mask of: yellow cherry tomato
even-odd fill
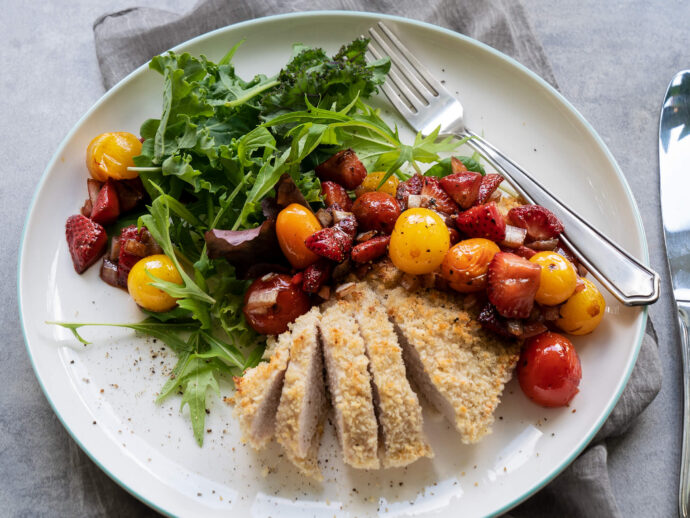
[[[279,214],[276,221],[276,232],[279,244],[283,253],[293,267],[297,269],[303,269],[317,261],[319,257],[305,246],[305,240],[314,233],[322,228],[321,224],[311,210],[297,203],[293,203],[282,210]]]
[[[495,254],[501,251],[496,243],[490,240],[482,238],[474,238],[461,241],[450,248],[441,265],[441,273],[443,277],[449,284],[451,288],[463,293],[477,292],[485,288],[488,267]]]
[[[583,335],[592,332],[600,323],[604,315],[606,305],[603,296],[592,282],[586,279],[581,279],[584,284],[584,288],[574,293],[559,309],[560,318],[555,322],[558,327],[564,331],[574,335]]]
[[[130,171],[126,168],[134,166],[133,158],[141,154],[142,144],[136,136],[127,132],[111,132],[101,134],[93,139],[88,146],[86,156],[86,165],[92,177],[99,181],[104,182],[109,178],[116,180],[131,179],[138,176],[138,171]]]
[[[130,295],[138,305],[150,311],[163,312],[174,308],[177,304],[176,299],[163,291],[151,285],[154,281],[146,272],[159,279],[181,285],[183,281],[172,260],[162,253],[143,258],[134,265],[128,274],[127,285]]]
[[[540,304],[552,306],[557,305],[565,301],[574,293],[577,283],[577,274],[574,267],[571,262],[561,255],[555,252],[549,251],[543,251],[535,254],[528,260],[541,266],[541,277],[539,287],[535,296],[535,300]]]
[[[375,191],[384,192],[394,197],[396,196],[397,189],[399,182],[398,178],[394,175],[391,175],[378,190],[377,188],[386,173],[382,171],[376,171],[368,174],[360,185],[355,190],[356,197],[358,197],[367,192],[373,192]]]
[[[404,211],[397,220],[391,236],[389,248],[389,254],[392,261],[397,268],[407,273],[414,274],[423,274],[430,273],[437,269],[442,262],[450,246],[450,237],[448,229],[445,223],[438,214],[428,209],[422,208],[415,208]]]

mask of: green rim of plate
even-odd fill
[[[594,138],[612,164],[617,175],[634,210],[635,222],[642,239],[643,263],[649,266],[649,256],[646,236],[637,204],[629,185],[618,164],[606,145],[596,131],[571,103],[541,77],[511,57],[477,40],[451,30],[432,24],[399,16],[360,11],[321,10],[273,15],[245,21],[219,28],[186,41],[175,46],[170,50],[176,50],[229,30],[284,19],[326,16],[385,19],[440,32],[476,46],[507,62],[529,76],[561,101],[578,119]],[[60,422],[72,438],[94,463],[116,483],[130,494],[162,514],[172,516],[169,512],[127,485],[110,472],[93,453],[88,450],[62,418],[39,376],[28,341],[24,323],[20,283],[22,276],[22,262],[26,232],[38,195],[46,180],[48,172],[56,162],[60,152],[76,130],[114,91],[128,81],[135,75],[142,73],[148,68],[148,62],[135,69],[103,95],[75,124],[63,139],[47,165],[35,190],[26,216],[20,242],[17,279],[17,296],[22,333],[31,364],[42,391]],[[628,368],[620,383],[616,394],[598,422],[594,424],[589,433],[576,446],[571,455],[555,469],[522,495],[494,512],[493,516],[501,514],[513,508],[540,490],[564,470],[584,449],[603,425],[618,401],[630,377],[640,351],[648,316],[648,308],[644,305],[638,340]]]

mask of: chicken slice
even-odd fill
[[[354,317],[354,308],[352,303],[346,300],[340,300],[328,306],[323,312],[320,326],[328,385],[335,414],[335,424],[345,463],[357,468],[366,469],[377,469],[380,465],[378,454],[378,428],[373,405],[371,382],[364,342],[360,334],[359,327]]]
[[[386,308],[389,316],[395,324],[402,347],[407,371],[428,400],[436,407],[459,432],[464,443],[474,443],[490,432],[494,418],[493,414],[499,403],[505,383],[510,380],[519,352],[519,344],[500,339],[482,330],[480,324],[464,310],[456,296],[435,290],[418,290],[410,293],[401,287],[392,289],[384,288],[381,283],[373,282],[373,286]]]
[[[377,406],[377,414],[382,436],[382,467],[398,467],[407,465],[422,457],[433,457],[433,453],[424,434],[422,412],[417,395],[413,392],[407,379],[400,346],[393,325],[388,319],[385,308],[366,283],[358,283],[346,294],[355,306],[355,314],[366,349],[373,383],[374,399]]]
[[[273,351],[268,362],[261,363],[255,367],[247,370],[242,377],[234,377],[236,392],[234,398],[234,412],[239,421],[243,440],[257,450],[263,448],[272,438],[274,434],[276,413],[280,399],[286,370],[289,362],[289,353],[291,342],[290,331],[281,334],[277,339],[270,338],[268,346]]]
[[[326,405],[322,353],[318,333],[318,325],[321,314],[317,306],[305,314],[292,326],[290,356],[290,361],[286,372],[276,418],[276,439],[283,447],[288,457],[303,474],[321,480],[322,478],[317,462],[318,451]]]

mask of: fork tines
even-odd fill
[[[379,59],[387,55],[391,61],[391,69],[388,75],[389,79],[382,87],[384,92],[391,102],[403,113],[416,113],[430,104],[430,98],[435,98],[446,91],[439,81],[435,79],[429,71],[402,43],[383,22],[379,22],[369,29],[370,42],[368,48],[368,54],[375,59]],[[393,85],[397,91],[393,90]]]

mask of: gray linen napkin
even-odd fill
[[[250,0],[231,2],[220,0],[201,0],[186,14],[180,15],[152,8],[133,8],[103,16],[94,23],[96,49],[105,87],[109,88],[135,68],[154,56],[183,41],[217,28],[245,20],[280,13],[324,9],[373,11],[415,18],[449,28],[477,39],[513,57],[557,87],[551,68],[541,45],[535,37],[520,3],[515,0],[430,0],[421,4],[418,0],[297,0],[287,4],[279,0]],[[606,439],[624,433],[660,390],[662,376],[656,335],[650,321],[638,360],[626,389],[611,415],[590,445],[565,471],[540,492],[510,512],[511,517],[620,517],[608,475]]]

